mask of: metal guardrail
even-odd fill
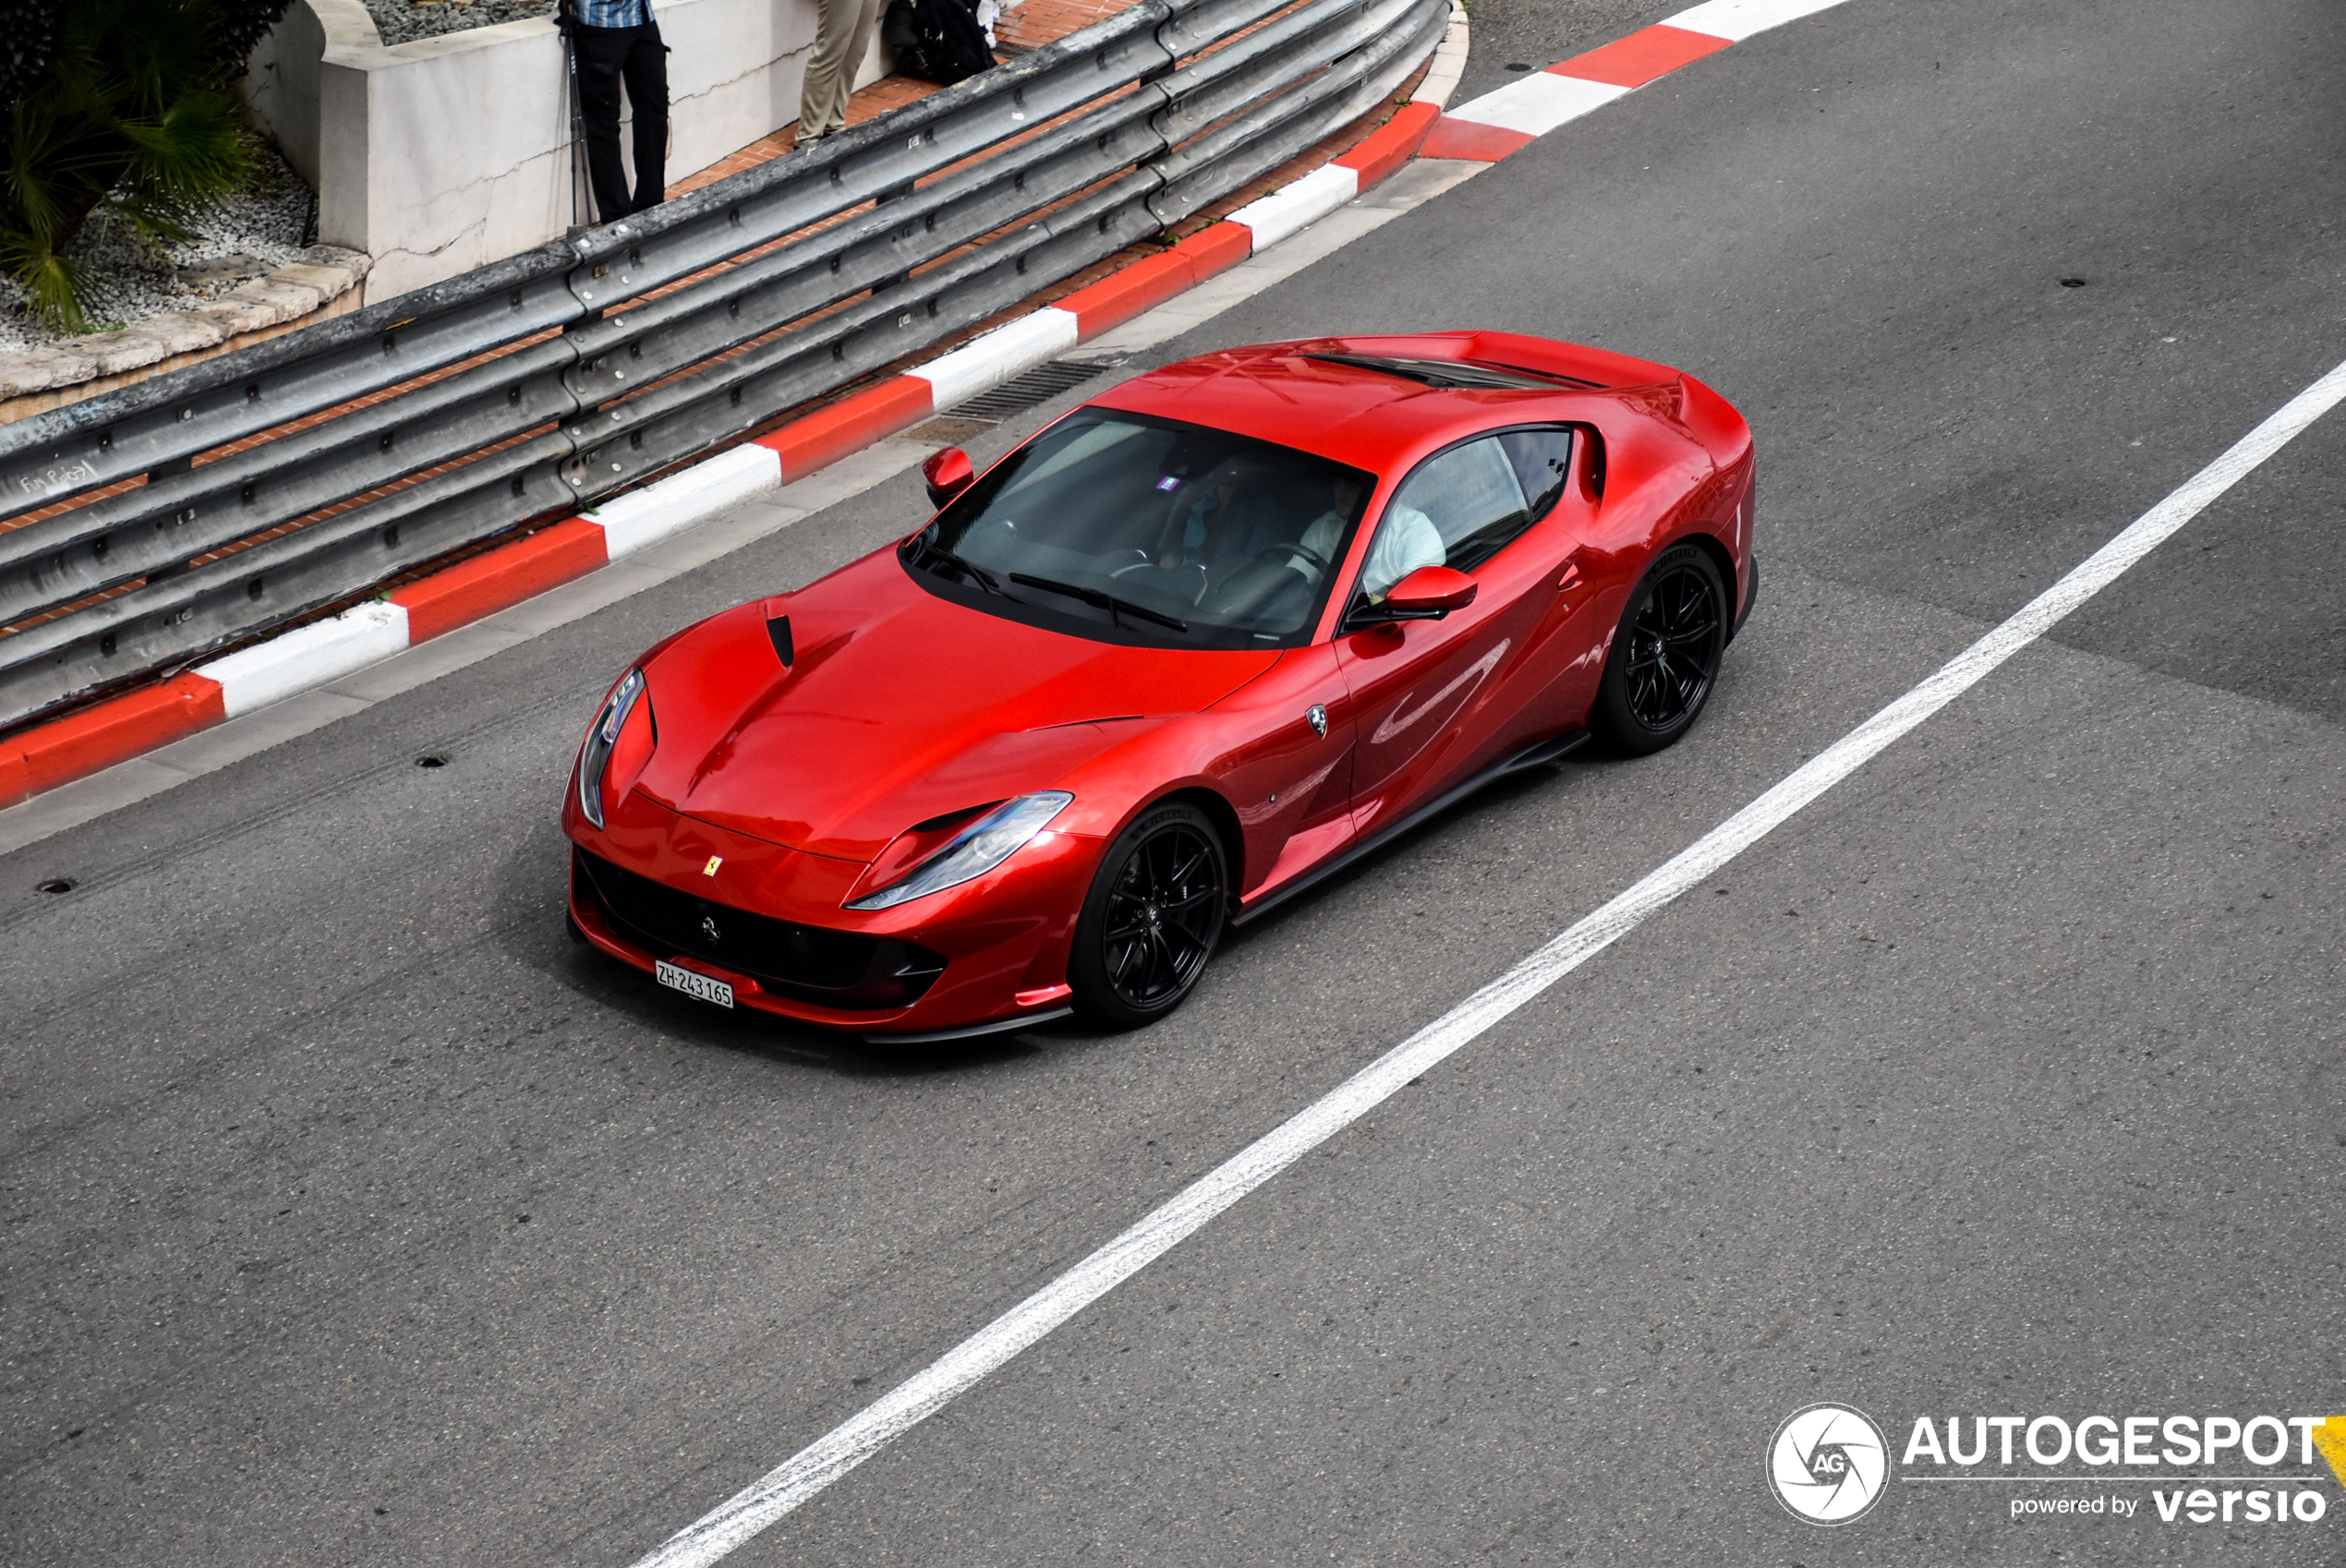
[[[1448,17],[1448,0],[1144,0],[1128,11],[863,126],[643,213],[278,339],[0,428],[0,522],[95,497],[0,534],[0,625],[35,622],[0,638],[0,726],[19,721],[124,679],[167,669],[542,516],[575,509],[975,323],[1234,191],[1375,106],[1433,52]]]

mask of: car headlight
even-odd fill
[[[848,903],[847,908],[859,911],[883,910],[964,883],[989,872],[1034,838],[1074,797],[1065,791],[1045,791],[1017,797],[992,810],[899,881]]]
[[[603,786],[608,773],[624,789],[631,786],[658,742],[645,675],[640,669],[631,669],[610,694],[586,734],[577,766],[579,804],[586,816],[599,830],[606,826]]]

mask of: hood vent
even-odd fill
[[[1593,389],[1598,383],[1566,376],[1482,364],[1479,362],[1387,357],[1341,353],[1310,353],[1303,358],[1367,369],[1445,390],[1516,390],[1550,392],[1566,388]]]

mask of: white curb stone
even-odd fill
[[[927,381],[932,389],[932,408],[942,412],[1077,345],[1079,320],[1075,313],[1046,307],[985,334],[938,358],[907,372],[908,376]]]
[[[1704,3],[1663,19],[1663,24],[1678,30],[1702,33],[1737,42],[1755,34],[1837,6],[1842,0],[1708,0]]]
[[[1357,171],[1331,163],[1310,172],[1275,192],[1232,212],[1228,221],[1246,225],[1252,232],[1252,253],[1258,254],[1321,219],[1354,199],[1360,193]]]
[[[608,559],[618,560],[721,513],[736,504],[778,488],[782,481],[781,461],[776,451],[749,441],[673,474],[645,488],[615,498],[581,515],[603,527]]]
[[[406,609],[386,600],[369,602],[197,668],[195,672],[220,683],[226,717],[233,718],[330,681],[407,649],[410,642]]]
[[[1626,94],[1630,89],[1542,71],[1532,73],[1449,112],[1447,116],[1540,137]]]

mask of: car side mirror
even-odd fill
[[[1357,630],[1379,624],[1410,621],[1438,620],[1474,602],[1480,585],[1469,575],[1445,566],[1429,565],[1414,570],[1396,584],[1381,604],[1359,603],[1346,618],[1346,630]]]
[[[933,505],[941,508],[968,488],[975,477],[973,463],[966,452],[959,447],[950,447],[934,453],[923,463],[922,470],[928,496]]]

